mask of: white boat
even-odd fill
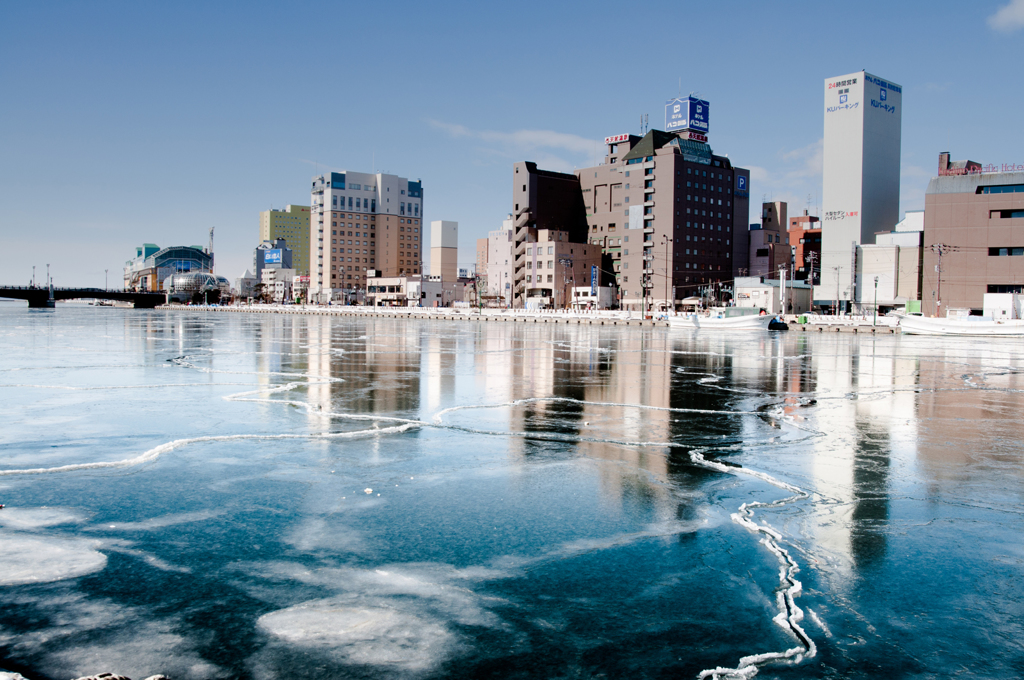
[[[670,327],[682,329],[733,330],[767,330],[770,324],[775,317],[771,315],[761,315],[757,308],[747,308],[733,307],[731,308],[714,309],[709,312],[700,312],[676,316],[671,316],[667,319]]]
[[[900,317],[899,326],[902,334],[957,336],[1024,336],[1024,320],[1019,319],[995,320],[990,317],[963,317],[935,318],[912,315]]]

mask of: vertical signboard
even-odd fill
[[[596,265],[592,265],[591,270],[591,297],[597,297],[598,281],[598,269]]]

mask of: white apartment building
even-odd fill
[[[486,278],[487,282],[487,290],[486,295],[496,297],[505,306],[512,306],[515,268],[515,247],[514,226],[512,216],[507,217],[503,222],[501,228],[488,233],[488,245]]]

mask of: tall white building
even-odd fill
[[[333,299],[351,301],[359,299],[365,294],[367,271],[377,271],[381,277],[422,275],[423,213],[423,191],[421,182],[383,173],[331,172],[313,178],[311,193],[310,238],[310,301],[323,302]]]
[[[891,231],[899,218],[902,87],[863,71],[824,80],[824,139],[821,283],[814,288],[815,304],[827,304],[833,300],[848,301],[853,299],[856,289],[856,245],[874,242],[874,233]]]

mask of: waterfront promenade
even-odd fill
[[[618,310],[533,310],[509,309],[374,307],[352,306],[258,304],[230,306],[199,306],[171,305],[162,308],[180,311],[308,315],[373,318],[403,318],[427,320],[503,322],[520,323],[558,323],[588,325],[670,327],[664,314],[649,315],[646,319],[641,313]],[[803,315],[786,315],[791,330],[807,332],[895,333],[897,318],[880,316],[875,319],[871,316],[838,316],[807,314]]]

